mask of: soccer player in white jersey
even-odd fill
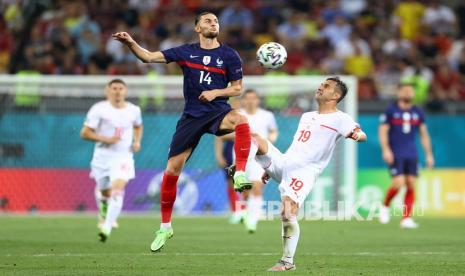
[[[251,131],[251,133],[260,135],[262,137],[266,137],[270,142],[274,144],[278,137],[278,129],[275,118],[273,113],[267,110],[260,108],[260,98],[256,91],[252,89],[248,89],[243,93],[241,101],[242,108],[241,111],[247,117]],[[260,217],[263,203],[263,185],[261,178],[264,172],[263,168],[253,158],[247,161],[246,171],[249,180],[253,182],[252,190],[243,192],[243,196],[247,203],[247,208],[246,217],[244,221],[245,226],[249,233],[254,233],[257,228],[257,224]]]
[[[254,134],[256,143],[252,143],[251,153],[256,153],[255,159],[265,170],[262,180],[265,184],[270,177],[279,182],[282,204],[282,211],[281,215],[282,226],[283,254],[281,260],[268,270],[271,271],[295,270],[294,257],[300,233],[297,217],[298,211],[315,183],[318,176],[327,165],[330,159],[337,141],[342,137],[352,139],[356,141],[363,141],[367,139],[366,135],[349,115],[337,109],[337,103],[341,101],[347,93],[347,86],[338,77],[332,77],[325,80],[319,87],[316,93],[316,98],[319,107],[317,111],[304,113],[301,117],[298,127],[291,145],[283,155],[271,142]]]
[[[127,90],[126,84],[120,79],[112,79],[106,87],[106,101],[101,101],[93,105],[88,113],[83,127],[81,131],[81,138],[96,142],[91,165],[91,176],[96,182],[97,187],[101,193],[101,198],[99,206],[99,239],[104,243],[109,236],[113,226],[116,221],[121,211],[123,205],[124,189],[128,181],[135,177],[133,153],[139,151],[141,147],[141,141],[143,128],[140,108],[132,103],[125,101]]]

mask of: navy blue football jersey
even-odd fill
[[[242,79],[243,74],[242,69],[242,62],[237,52],[231,48],[221,44],[220,47],[213,49],[205,49],[201,48],[199,43],[187,44],[162,51],[167,63],[176,62],[180,65],[183,71],[184,79],[183,90],[185,102],[184,113],[194,117],[199,117],[207,113],[214,112],[219,112],[231,109],[228,103],[228,97],[218,97],[210,102],[200,102],[199,97],[202,92],[215,89],[223,89],[227,87],[229,82]]]
[[[415,142],[417,133],[418,133],[420,125],[425,122],[424,114],[421,109],[415,106],[407,110],[401,109],[396,103],[392,103],[381,116],[380,120],[382,124],[388,124],[390,127],[388,136],[389,140],[389,143],[395,157],[417,157],[417,150]]]

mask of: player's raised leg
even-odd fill
[[[282,258],[272,267],[267,271],[280,271],[295,270],[296,268],[294,264],[294,257],[296,250],[300,234],[300,228],[299,224],[297,220],[298,209],[298,204],[289,197],[285,195],[282,199],[282,208],[281,213],[282,227],[282,231],[283,253]]]
[[[236,171],[234,175],[234,189],[241,192],[244,190],[252,188],[252,184],[247,178],[245,171],[248,157],[249,157],[251,142],[251,136],[250,129],[247,118],[237,110],[231,110],[224,118],[221,123],[220,128],[222,130],[235,130],[235,139],[234,150],[236,158]]]
[[[171,223],[171,221],[174,203],[176,199],[177,189],[177,182],[179,177],[186,162],[192,151],[192,149],[188,149],[177,155],[170,157],[168,160],[167,166],[164,174],[161,186],[161,196],[160,200],[161,216],[161,222],[160,229],[156,233],[155,239],[152,243],[150,248],[152,252],[159,252],[163,247],[168,239],[172,237],[174,232]]]

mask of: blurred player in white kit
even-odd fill
[[[270,142],[274,144],[278,137],[278,128],[273,113],[267,110],[260,108],[260,98],[256,91],[252,89],[248,89],[243,93],[241,102],[242,104],[242,113],[247,117],[252,134],[257,134],[262,137],[266,137]],[[244,200],[247,200],[247,210],[246,217],[244,221],[246,228],[250,233],[254,233],[257,228],[257,224],[260,217],[263,203],[263,184],[261,180],[264,170],[255,160],[253,157],[248,161],[246,168],[246,173],[250,181],[252,181],[253,185],[251,191],[243,191]]]
[[[91,172],[90,176],[95,180],[98,191],[95,195],[99,202],[98,204],[99,210],[99,238],[104,243],[111,233],[112,227],[115,223],[123,207],[124,191],[127,182],[135,177],[133,153],[140,151],[143,128],[142,123],[141,109],[137,106],[125,100],[127,93],[127,88],[125,82],[120,79],[113,79],[106,85],[106,96],[107,100],[98,102],[92,106],[88,113],[81,132],[81,137],[86,140],[94,141],[96,142],[91,163]]]
[[[255,143],[252,143],[251,154],[256,154],[255,159],[266,171],[262,178],[264,184],[271,177],[279,183],[282,205],[281,209],[282,229],[283,253],[281,260],[267,271],[282,271],[295,270],[294,257],[300,233],[299,224],[297,220],[298,210],[304,202],[319,175],[327,165],[331,157],[337,141],[342,137],[362,142],[366,140],[366,135],[349,115],[337,109],[337,104],[347,95],[347,86],[337,76],[326,79],[319,87],[315,96],[319,106],[317,111],[302,113],[298,127],[291,145],[283,155],[271,142],[254,134]]]
[[[261,178],[264,172],[263,168],[255,160],[254,156],[250,155],[246,167],[246,173],[249,180],[253,183],[251,191],[246,190],[242,193],[243,199],[246,203],[246,210],[242,210],[242,206],[235,206],[235,211],[230,220],[231,223],[236,224],[243,221],[248,232],[253,234],[257,229],[257,224],[261,214],[263,202],[263,185]],[[257,92],[253,89],[248,89],[241,95],[240,107],[241,113],[247,117],[249,124],[251,133],[260,135],[262,137],[266,137],[270,142],[275,143],[278,136],[278,129],[275,118],[273,113],[267,110],[260,108],[260,98]],[[230,134],[216,138],[215,154],[220,167],[226,163],[221,156],[223,148],[223,141],[233,141],[234,136]]]

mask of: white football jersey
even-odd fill
[[[276,130],[277,126],[275,118],[273,113],[269,111],[259,108],[255,114],[248,114],[245,110],[241,110],[242,114],[246,116],[248,120],[251,132],[258,134],[263,138],[267,139],[269,134],[271,130]]]
[[[133,127],[142,125],[141,111],[139,107],[127,101],[125,108],[114,108],[109,101],[101,101],[92,106],[87,115],[84,125],[95,130],[98,135],[109,137],[118,136],[122,138],[117,143],[110,145],[99,142],[96,143],[94,151],[94,156],[112,156],[114,155],[132,157],[132,152],[131,148],[133,140]]]
[[[354,129],[360,127],[349,115],[341,111],[325,114],[320,114],[316,111],[305,113],[302,115],[292,143],[286,153],[287,165],[295,168],[309,166],[317,169],[321,172],[326,167],[330,160],[337,141],[341,137],[347,137]]]

